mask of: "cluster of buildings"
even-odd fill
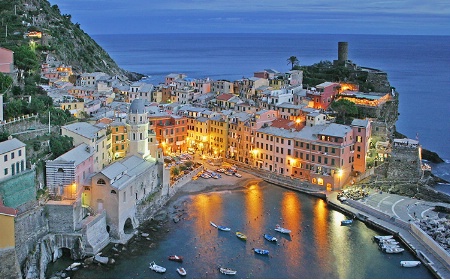
[[[155,85],[139,82],[130,82],[122,76],[111,76],[100,72],[75,74],[70,66],[64,65],[49,54],[41,67],[42,77],[48,79],[48,85],[42,86],[53,99],[55,107],[68,111],[75,117],[85,120],[60,127],[62,135],[73,138],[73,149],[53,160],[47,160],[45,166],[46,186],[52,198],[46,202],[49,232],[66,235],[66,242],[73,244],[80,242],[85,253],[96,254],[112,239],[122,242],[127,240],[140,222],[140,207],[154,197],[160,197],[170,192],[170,172],[163,164],[164,156],[186,152],[217,158],[224,158],[281,176],[296,178],[328,190],[340,189],[353,174],[366,172],[369,146],[373,129],[371,119],[354,119],[350,125],[336,124],[329,108],[331,103],[339,98],[345,98],[362,107],[378,107],[391,98],[393,93],[361,93],[348,85],[332,82],[325,82],[308,89],[303,88],[303,73],[299,70],[280,72],[270,69],[255,72],[253,77],[233,81],[189,78],[183,74],[169,74],[161,84]],[[26,171],[25,145],[16,138],[0,143],[0,179]],[[14,207],[9,209],[4,196],[0,209],[9,217],[14,215]]]

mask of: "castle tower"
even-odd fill
[[[149,123],[144,103],[145,101],[142,99],[136,99],[132,101],[127,118],[127,125],[128,147],[128,155],[135,155],[140,157],[145,158],[149,156],[148,141],[148,133]]]
[[[344,62],[348,60],[348,42],[338,42],[338,61],[340,62]]]

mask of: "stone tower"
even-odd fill
[[[135,155],[142,158],[145,158],[150,155],[148,147],[148,133],[149,123],[144,103],[146,101],[142,99],[136,99],[132,101],[129,111],[127,119],[128,153],[128,155]]]
[[[338,61],[342,63],[348,60],[348,42],[338,42]]]

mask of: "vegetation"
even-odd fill
[[[299,61],[297,57],[296,56],[292,56],[287,59],[288,65],[291,64],[291,70],[292,70],[295,68],[293,67],[299,64]]]
[[[63,136],[55,134],[50,139],[50,150],[53,154],[53,158],[56,158],[65,153],[73,148],[73,137]]]
[[[349,124],[353,118],[357,117],[358,113],[358,109],[355,103],[345,99],[341,99],[337,101],[336,101],[331,104],[331,109],[337,113],[336,123],[346,124]]]

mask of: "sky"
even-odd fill
[[[49,0],[51,5],[58,5],[62,14],[71,14],[73,23],[79,23],[82,30],[91,35],[106,34],[195,33],[306,33],[329,34],[375,34],[404,35],[450,35],[450,0],[396,0],[392,1],[378,0]]]

